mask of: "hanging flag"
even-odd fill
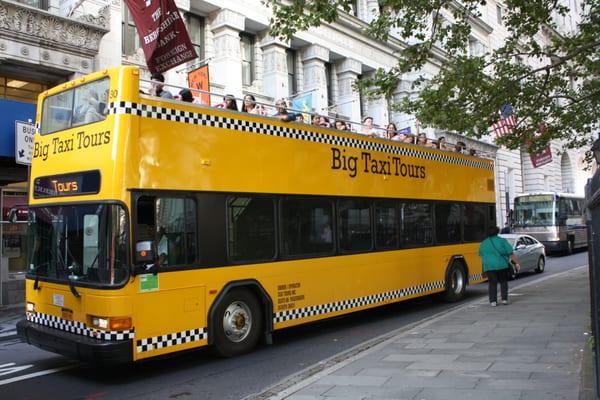
[[[295,97],[292,101],[291,107],[295,112],[302,111],[304,121],[310,124],[311,118],[310,114],[312,110],[312,91],[311,93],[307,93],[301,96]]]
[[[536,154],[530,154],[530,158],[534,169],[552,162],[552,156],[550,144],[547,144],[542,151]],[[538,126],[538,130],[535,136],[537,137],[542,135],[546,129],[546,126],[544,122],[541,122]]]
[[[530,158],[534,169],[552,162],[552,155],[550,145],[548,145],[550,144],[546,145],[542,151],[536,154],[531,154],[530,152]]]
[[[500,118],[497,122],[493,123],[492,126],[497,138],[499,138],[507,134],[512,133],[516,124],[517,120],[514,114],[508,115],[510,116]]]
[[[174,0],[124,0],[135,23],[150,73],[163,72],[183,63],[195,59],[197,55],[193,47]]]
[[[210,93],[207,93],[210,91],[209,68],[208,64],[206,64],[192,71],[188,72],[188,84],[192,91],[194,97],[199,97],[201,100],[201,104],[205,105],[210,106]],[[201,93],[192,89],[198,89],[202,91]]]

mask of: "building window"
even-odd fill
[[[288,91],[290,96],[297,93],[296,67],[296,51],[289,48],[286,52],[287,69],[288,79]]]
[[[497,20],[497,24],[502,25],[503,23],[502,18],[503,20],[503,15],[502,8],[500,5],[496,5],[496,12]]]
[[[205,56],[204,55],[204,18],[190,13],[186,13],[186,22],[188,34],[195,50],[199,60],[203,60]]]
[[[32,7],[37,8],[44,10],[48,10],[48,1],[46,0],[14,0],[15,2],[27,5]]]
[[[254,51],[254,43],[255,41],[253,36],[245,34],[241,34],[240,37],[241,48],[242,64],[242,83],[244,86],[248,86],[252,85],[254,78],[254,62],[255,58]]]
[[[487,51],[486,47],[483,43],[478,40],[474,38],[470,38],[469,41],[469,55],[475,57],[484,56]]]
[[[0,76],[0,98],[20,101],[32,103],[37,103],[38,94],[48,89],[48,85],[41,83],[33,82],[25,80],[15,79],[8,77]]]
[[[136,28],[134,22],[127,6],[123,2],[122,7],[122,55],[131,55],[135,54],[140,47],[140,43]]]
[[[333,67],[331,63],[325,63],[326,84],[327,86],[327,96],[328,106],[330,106],[334,105],[333,92]],[[330,108],[328,107],[327,112]]]

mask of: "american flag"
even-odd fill
[[[506,117],[501,118],[496,122],[492,124],[492,126],[497,138],[504,136],[504,135],[512,133],[515,126],[517,122],[516,116],[513,114]]]

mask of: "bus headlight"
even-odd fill
[[[131,329],[132,325],[131,317],[103,317],[91,316],[91,325],[95,328],[106,330],[122,331]]]
[[[35,304],[31,302],[27,302],[26,305],[26,312],[31,313],[35,313]]]

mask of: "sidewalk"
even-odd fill
[[[16,324],[19,320],[25,317],[24,305],[19,305],[19,306],[4,308],[0,308],[0,341],[6,340],[13,339],[17,338],[16,329]]]
[[[397,331],[392,337],[362,351],[350,350],[346,358],[338,356],[322,362],[328,367],[312,375],[304,371],[253,397],[259,399],[315,400],[320,399],[368,399],[465,400],[474,399],[497,400],[562,399],[575,400],[579,398],[581,382],[581,363],[584,351],[588,351],[587,333],[590,328],[589,284],[587,267],[581,267],[573,270],[536,281],[511,291],[510,305],[491,308],[486,298],[472,301],[422,323]]]

